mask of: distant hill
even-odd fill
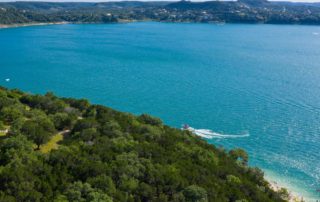
[[[115,2],[91,3],[64,3],[42,2],[20,2],[0,3],[0,24],[38,23],[39,22],[59,22],[64,21],[72,23],[105,23],[125,21],[141,21],[148,20],[168,22],[191,22],[214,23],[261,23],[284,24],[320,24],[320,3],[303,3],[281,2],[271,2],[264,0],[241,0],[237,1],[218,1],[196,2],[185,1],[173,2],[162,2],[158,1],[148,2],[131,1]]]

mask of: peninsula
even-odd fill
[[[37,95],[27,94],[18,90],[11,90],[0,88],[0,128],[2,132],[0,143],[0,201],[139,201],[203,201],[235,201],[239,202],[256,201],[277,202],[286,201],[289,196],[287,191],[283,189],[275,192],[264,178],[263,173],[259,168],[248,167],[248,156],[244,150],[238,149],[228,151],[210,144],[189,132],[167,126],[159,119],[146,114],[138,116],[116,111],[110,108],[99,105],[93,105],[84,99],[60,98],[51,93],[44,95]]]

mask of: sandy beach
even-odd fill
[[[296,193],[295,193],[291,191],[287,188],[280,185],[280,184],[273,180],[266,180],[269,182],[270,186],[270,188],[277,192],[283,188],[287,189],[287,190],[289,194],[289,202],[304,202],[305,200],[300,194]]]

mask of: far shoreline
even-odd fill
[[[37,26],[55,25],[68,24],[70,23],[66,22],[54,22],[42,23],[38,22],[40,23],[29,23],[13,24],[0,24],[0,29],[15,28],[22,27]]]
[[[230,22],[222,22],[224,21],[218,22],[220,21],[214,22],[201,22],[183,21],[179,22],[171,21],[160,21],[149,19],[146,19],[142,20],[121,20],[114,22],[70,22],[66,21],[56,22],[36,22],[24,23],[4,24],[0,24],[0,29],[15,28],[23,27],[36,26],[56,25],[71,24],[77,25],[84,24],[82,25],[91,24],[120,24],[127,23],[146,22],[150,22],[167,23],[188,24],[208,24],[219,25],[232,24],[237,25],[241,24],[246,25],[269,25],[288,26],[292,26],[296,25],[301,26],[312,26],[319,27],[320,25],[320,24],[308,24],[290,23],[286,24],[278,23],[265,23],[261,22],[253,23]]]
[[[89,24],[87,25],[94,24],[121,24],[126,23],[143,22],[153,22],[149,20],[140,20],[142,21],[134,20],[120,20],[122,21],[114,22],[103,23],[101,22],[88,22],[90,23],[82,22],[70,22],[66,21],[56,22],[44,22],[24,23],[6,24],[0,24],[0,29],[17,28],[22,27],[39,26],[56,25],[63,25],[68,24],[79,25],[83,24],[84,25]]]

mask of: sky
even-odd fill
[[[122,1],[120,0],[18,0],[19,1],[44,1],[61,2],[75,2],[79,1],[84,2],[96,2],[113,1]],[[320,0],[268,0],[271,1],[282,1],[299,2],[320,2]],[[134,0],[137,1],[180,1],[178,0]],[[0,2],[11,2],[18,1],[16,0],[0,0]],[[209,0],[190,0],[193,1],[211,1]],[[130,1],[132,1],[132,0],[128,0]]]

